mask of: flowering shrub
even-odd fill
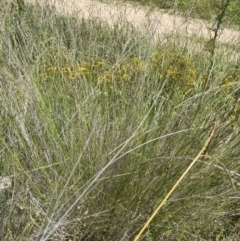
[[[88,61],[82,61],[76,62],[71,60],[71,56],[63,51],[62,56],[58,56],[53,50],[53,54],[58,57],[57,58],[58,65],[54,64],[53,61],[49,61],[49,58],[43,58],[42,61],[40,75],[40,79],[43,81],[53,81],[58,78],[63,77],[70,81],[76,81],[82,78],[84,78],[89,81],[94,82],[100,86],[106,86],[110,90],[114,90],[119,86],[126,85],[130,86],[137,77],[144,63],[137,58],[137,57],[126,59],[121,62],[117,64],[108,64],[106,60],[99,59]]]
[[[227,87],[229,89],[231,82],[236,81],[240,81],[240,72],[239,68],[232,68],[230,69],[228,70],[230,71],[227,71],[223,79],[222,80],[221,84],[225,87]]]
[[[150,83],[153,87],[156,82],[162,84],[167,78],[166,89],[173,89],[185,95],[193,89],[196,82],[197,76],[202,76],[201,81],[205,84],[207,77],[207,73],[199,74],[193,62],[189,57],[178,51],[166,49],[162,51],[153,52],[150,59],[147,61],[141,59],[137,57],[127,58],[117,64],[109,63],[103,59],[88,60],[75,62],[68,52],[64,50],[59,54],[53,51],[54,56],[56,56],[58,64],[57,65],[52,61],[48,60],[53,58],[42,59],[42,67],[40,73],[40,79],[46,81],[53,81],[62,77],[67,80],[72,81],[76,81],[84,78],[91,83],[97,84],[101,87],[105,86],[108,90],[115,91],[120,87],[133,87],[134,82],[137,81],[141,73],[147,69],[148,69],[147,74],[153,76],[148,76],[149,81],[154,81],[154,83]],[[240,75],[239,71],[231,69],[227,73],[225,77],[218,83],[226,89],[230,89],[230,83],[236,79],[240,79]]]
[[[154,52],[152,55],[151,63],[151,67],[157,74],[159,82],[160,81],[166,79],[164,78],[168,78],[168,83],[169,87],[173,87],[179,91],[186,93],[190,91],[193,88],[197,73],[197,71],[192,62],[190,58],[186,56],[179,52],[175,51],[166,50],[164,51]]]

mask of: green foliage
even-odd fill
[[[77,63],[72,61],[68,53],[63,51],[61,59],[62,66],[58,66],[47,64],[47,63],[43,56],[43,64],[40,73],[41,81],[54,81],[62,76],[70,81],[76,81],[83,76],[90,83],[94,82],[99,84],[101,86],[107,86],[107,88],[115,91],[124,85],[128,88],[132,88],[139,77],[140,73],[144,71],[144,69],[148,68],[156,74],[159,83],[164,81],[164,79],[168,78],[167,84],[168,88],[174,88],[183,93],[190,91],[193,87],[197,75],[197,71],[190,59],[179,52],[175,50],[165,50],[163,51],[157,51],[153,53],[149,61],[141,60],[137,57],[129,58],[116,65],[112,69],[111,65],[107,64],[104,59],[94,60],[90,62],[84,61]]]
[[[154,72],[156,72],[160,81],[166,78],[168,79],[167,86],[168,84],[170,90],[172,88],[184,94],[190,91],[194,87],[194,83],[197,75],[197,70],[192,61],[189,57],[177,51],[166,49],[168,50],[156,52],[152,54],[151,66]]]
[[[215,17],[219,14],[222,4],[227,1],[225,0],[195,0],[197,1],[189,0],[180,0],[176,1],[168,0],[130,0],[132,1],[124,0],[118,0],[121,2],[136,2],[145,5],[151,5],[157,7],[161,9],[174,10],[181,13],[181,14],[193,17],[206,19],[209,20],[215,19]],[[226,17],[227,23],[230,24],[238,25],[240,20],[239,13],[240,9],[238,0],[231,0],[228,9]]]
[[[199,151],[208,137],[210,128],[213,122],[217,122],[217,131],[208,149],[170,199],[150,226],[142,240],[198,240],[222,240],[236,234],[235,229],[239,223],[238,217],[239,175],[239,110],[239,66],[227,60],[214,59],[214,73],[208,86],[204,85],[210,75],[206,55],[170,44],[154,43],[149,47],[149,39],[139,38],[139,33],[130,28],[117,26],[111,28],[96,20],[81,20],[56,14],[51,7],[43,8],[36,6],[26,5],[20,19],[16,17],[16,13],[5,15],[1,32],[2,56],[0,67],[1,100],[0,105],[0,171],[2,176],[12,178],[13,188],[0,193],[0,217],[2,221],[0,232],[0,240],[52,240],[56,239],[81,240],[132,240],[136,233]]]

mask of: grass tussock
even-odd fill
[[[53,8],[24,4],[19,7],[11,7],[1,11],[0,54],[0,175],[11,180],[11,188],[2,189],[0,193],[0,215],[2,222],[0,229],[0,239],[5,241],[16,240],[132,240],[146,221],[202,148],[211,131],[212,125],[216,122],[216,130],[208,147],[148,227],[141,240],[237,240],[239,223],[239,151],[239,115],[240,111],[239,100],[239,63],[217,58],[205,52],[198,52],[176,45],[174,38],[166,44],[154,43],[131,28],[124,28],[119,25],[112,28],[97,20],[87,20],[56,14]]]

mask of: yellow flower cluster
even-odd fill
[[[135,80],[141,69],[141,65],[143,64],[143,60],[142,62],[136,57],[134,58],[127,59],[116,65],[112,67],[107,67],[106,65],[103,71],[98,71],[99,75],[97,79],[98,83],[107,85],[110,89],[113,89],[118,86],[121,85],[127,84],[129,88],[133,82]]]
[[[43,61],[42,67],[40,73],[41,80],[48,81],[54,80],[60,77],[63,77],[68,80],[73,81],[81,80],[83,78],[100,86],[104,86],[111,90],[117,90],[119,86],[133,87],[133,83],[138,80],[142,72],[153,81],[150,85],[160,84],[167,79],[167,87],[172,88],[180,93],[187,94],[193,89],[197,76],[201,76],[198,72],[191,59],[191,58],[176,50],[168,50],[159,51],[152,53],[150,60],[143,60],[138,57],[130,57],[120,61],[116,64],[109,63],[103,59],[99,59],[87,61],[74,62],[70,54],[63,51],[63,55],[58,57],[58,65],[45,61]],[[236,80],[236,78],[240,79],[240,72],[236,72],[236,70],[230,70],[223,79],[221,84],[224,86],[228,86],[231,81]],[[206,81],[206,74],[202,76],[202,82]],[[153,79],[152,77],[147,75],[154,75]]]
[[[40,78],[43,80],[52,80],[56,78],[60,75],[62,75],[66,78],[70,80],[76,80],[81,76],[85,75],[90,75],[91,71],[90,72],[91,66],[90,64],[86,62],[82,62],[81,64],[77,64],[71,63],[65,66],[55,66],[49,65],[51,66],[45,65],[44,66],[43,70],[40,74]]]
[[[192,62],[190,58],[175,50],[171,51],[172,50],[167,50],[163,51],[155,52],[152,55],[151,63],[151,67],[157,72],[160,82],[163,79],[168,78],[168,83],[171,87],[175,87],[176,88],[184,93],[188,92],[194,87],[194,83],[197,75],[197,71]]]
[[[233,81],[237,81],[235,80],[239,81],[240,79],[240,70],[238,66],[237,68],[233,69],[234,68],[229,69],[229,70],[226,75],[223,79],[222,81],[222,85],[227,85],[231,83]]]
[[[71,81],[75,81],[85,77],[89,81],[93,81],[101,86],[106,86],[110,89],[116,89],[120,85],[127,84],[131,84],[136,78],[143,65],[143,61],[141,61],[136,57],[123,60],[123,61],[118,64],[112,65],[102,60],[87,61],[83,61],[78,63],[73,63],[72,61],[68,61],[64,60],[62,65],[54,66],[56,65],[48,64],[44,63],[40,75],[41,80],[46,81],[50,81],[55,79],[61,76]]]

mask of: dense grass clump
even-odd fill
[[[97,20],[87,20],[57,14],[49,5],[45,8],[25,4],[20,8],[10,8],[1,12],[0,53],[0,172],[1,176],[11,180],[11,187],[0,191],[0,240],[133,240],[138,231],[202,148],[215,122],[216,130],[209,146],[196,164],[163,207],[143,235],[143,240],[237,240],[239,223],[239,143],[239,63],[216,58],[208,53],[194,52],[176,45],[174,39],[167,44],[155,43],[134,30],[120,25],[112,28]],[[210,61],[209,57],[214,57],[214,62]]]

